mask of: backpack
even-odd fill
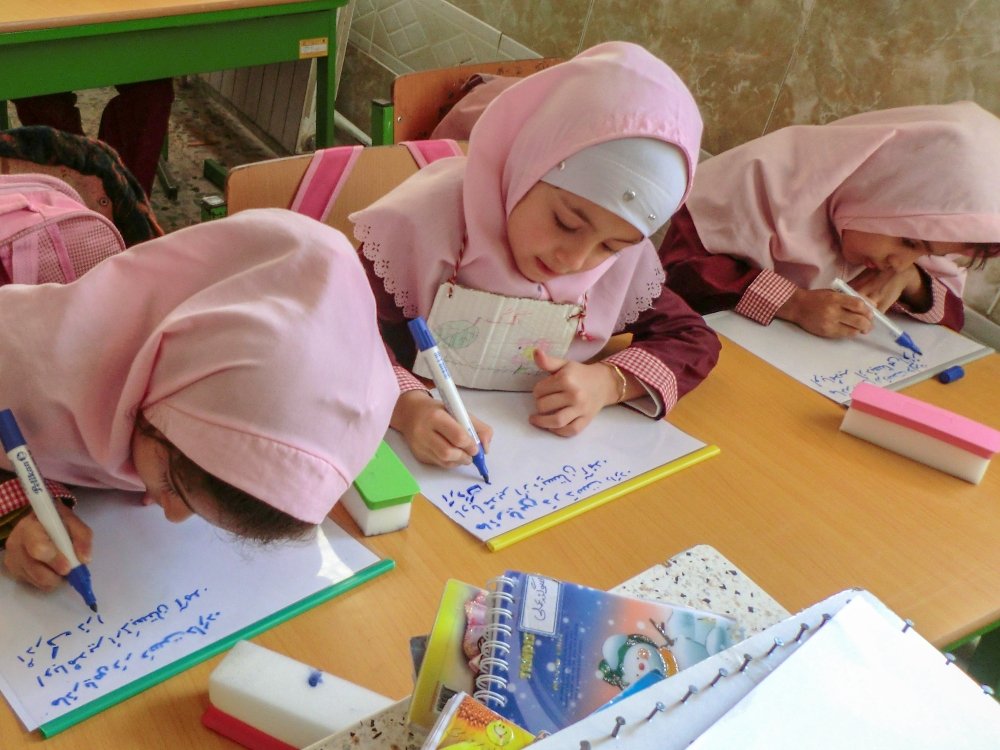
[[[0,283],[38,284],[50,282],[69,283],[106,258],[125,250],[125,244],[119,231],[108,218],[86,207],[78,193],[62,180],[43,174],[0,175]]]

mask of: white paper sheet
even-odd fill
[[[789,750],[820,746],[826,750],[859,750],[866,747],[881,750],[939,750],[950,747],[965,750],[993,750],[1000,745],[1000,706],[963,672],[914,631],[902,632],[892,626],[862,598],[852,600],[748,695],[688,747],[692,750],[727,750],[731,748]]]
[[[142,507],[136,494],[80,490],[77,513],[94,531],[94,553],[90,569],[100,612],[91,612],[74,589],[65,584],[49,594],[12,580],[5,572],[0,583],[0,690],[27,728],[33,729],[154,672],[343,580],[378,561],[378,557],[329,520],[308,541],[260,547],[235,540],[195,516],[178,525],[167,522],[158,506]]]
[[[485,541],[589,497],[702,448],[705,444],[662,420],[654,420],[623,407],[605,408],[580,435],[565,439],[530,425],[527,421],[535,406],[531,394],[461,389],[466,409],[493,427],[494,438],[486,458],[492,484],[486,486],[473,466],[447,470],[422,464],[415,459],[397,432],[391,430],[386,439],[414,475],[423,494],[450,518],[478,538]]]
[[[896,344],[886,330],[878,326],[869,334],[848,339],[832,339],[815,336],[784,320],[773,320],[769,326],[763,326],[731,311],[723,311],[705,316],[706,322],[717,332],[821,394],[841,404],[848,404],[853,387],[863,380],[895,391],[930,377],[953,365],[965,363],[991,353],[992,349],[942,326],[920,323],[901,316],[890,316],[898,326],[909,334],[924,354],[918,355]]]

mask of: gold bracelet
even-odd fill
[[[625,399],[627,384],[627,379],[619,367],[612,363],[605,361],[601,361],[601,364],[605,365],[613,371],[619,380],[619,392],[617,400],[615,403],[622,403]]]

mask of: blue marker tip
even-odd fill
[[[474,464],[487,484],[490,484],[489,475],[486,466],[484,452],[481,446],[477,454],[473,459]]]
[[[905,331],[896,339],[896,343],[909,349],[919,355],[922,355],[922,351],[918,348],[909,335]]]
[[[86,603],[94,612],[98,612],[96,600],[92,587],[89,569],[85,565],[81,564],[70,571],[66,577],[67,582],[79,593]]]
[[[319,670],[312,670],[308,677],[308,683],[310,687],[315,687],[322,682],[322,672]]]

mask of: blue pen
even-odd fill
[[[875,319],[886,327],[892,334],[896,343],[922,356],[922,351],[918,348],[909,335],[896,325],[869,300],[854,289],[840,278],[835,278],[831,285],[835,290],[862,300],[871,311]]]
[[[83,598],[85,602],[93,611],[97,612],[97,603],[91,586],[90,571],[76,556],[69,535],[56,508],[54,500],[45,485],[11,410],[6,408],[0,412],[0,441],[12,464],[37,518],[52,540],[59,552],[67,558],[71,566],[67,581]]]
[[[472,461],[488,485],[490,483],[482,445],[473,425],[435,340],[423,317],[418,317],[407,323],[419,351],[425,353],[426,361],[446,409],[475,441],[477,452]]]

